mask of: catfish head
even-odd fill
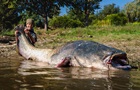
[[[114,68],[126,70],[128,70],[132,69],[131,65],[129,65],[129,60],[128,62],[127,54],[125,53],[116,54],[112,52],[113,53],[111,53],[103,58],[103,62],[105,65],[109,65]]]

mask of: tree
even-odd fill
[[[89,17],[90,14],[94,14],[95,9],[98,9],[99,7],[99,2],[103,1],[101,0],[71,0],[71,4],[70,11],[74,12],[75,15],[77,15],[77,18],[81,17],[81,15],[84,15],[84,21],[81,22],[85,22],[85,26],[88,26],[89,21],[88,23]]]
[[[17,7],[16,4],[17,1],[15,0],[11,0],[13,1],[9,0],[8,1],[6,0],[1,0],[0,5],[0,31],[7,29],[9,29],[13,28],[14,24],[18,22],[20,18],[19,16],[18,18],[18,12],[16,10]]]
[[[84,18],[84,13],[80,12],[82,13],[79,12],[79,13],[74,10],[75,9],[71,9],[67,12],[67,16],[72,19],[75,20],[80,20],[82,23],[84,21],[85,17]],[[78,14],[77,15],[77,13],[78,13]],[[83,23],[83,24],[84,24],[85,23]]]
[[[126,16],[122,13],[117,13],[119,14],[111,14],[106,16],[105,20],[109,22],[110,25],[117,25],[115,26],[121,25],[125,25],[127,22],[128,21]]]
[[[110,5],[105,5],[103,9],[103,10],[100,11],[98,15],[99,19],[103,19],[108,15],[112,14],[116,14],[120,12],[120,8],[115,6],[115,4],[108,4]]]
[[[131,22],[140,21],[140,1],[138,0],[134,0],[134,1],[126,4],[124,10],[125,13],[129,20],[129,22]]]
[[[83,26],[82,22],[81,22],[78,20],[70,18],[68,15],[66,15],[62,16],[52,17],[54,18],[50,20],[50,25],[55,28],[65,28],[66,30],[67,27],[70,28],[82,27]]]
[[[52,18],[54,15],[58,15],[60,10],[60,6],[62,6],[67,5],[67,1],[70,1],[68,0],[22,0],[21,5],[25,5],[24,6],[27,12],[28,11],[34,12],[41,16],[42,16],[42,17],[44,20],[44,26],[47,31],[48,29],[48,18]]]
[[[21,20],[18,22],[21,24],[25,24],[27,19],[30,18],[34,19],[34,26],[37,27],[44,28],[44,25],[43,18],[39,15],[33,12],[27,11],[23,11],[25,12],[20,12]]]

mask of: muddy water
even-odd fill
[[[0,58],[0,90],[140,90],[140,71],[136,70],[128,71],[124,71],[120,70],[116,71],[111,71],[95,70],[88,68],[54,68],[50,66],[49,66],[45,63],[40,62],[26,61],[21,58],[15,57],[17,58],[10,57],[12,58]]]

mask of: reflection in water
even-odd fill
[[[109,71],[97,70],[89,68],[81,68],[77,67],[65,68],[54,68],[51,66],[47,65],[47,63],[41,62],[27,61],[23,61],[14,59],[12,60],[6,59],[2,59],[0,62],[0,88],[3,90],[139,90],[140,88],[140,72],[138,71],[124,71],[120,70],[114,71]]]
[[[71,78],[84,79],[99,78],[110,78],[110,73],[112,78],[113,77],[117,71],[111,71],[103,70],[99,70],[91,68],[74,67],[66,68],[53,68],[53,67],[48,65],[48,64],[44,62],[42,62],[28,61],[26,60],[22,62],[18,70],[18,73],[22,75],[31,75],[36,74],[34,75],[41,74],[39,75],[44,74],[50,75],[54,74],[57,75],[58,73],[58,75],[57,79],[58,78],[61,78],[61,76],[59,76],[60,75],[62,75],[62,79],[63,78]]]

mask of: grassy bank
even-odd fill
[[[100,27],[96,27],[90,26],[86,28],[76,28],[62,29],[58,29],[50,31],[46,31],[48,32],[45,34],[43,33],[46,33],[42,30],[38,30],[36,31],[39,36],[39,37],[49,39],[48,43],[46,43],[51,45],[52,47],[54,42],[54,44],[54,47],[58,45],[55,45],[56,44],[61,44],[72,41],[79,40],[92,40],[103,43],[112,42],[112,43],[117,42],[115,43],[120,42],[125,42],[138,41],[139,43],[140,37],[140,29],[139,31],[140,26],[136,25],[138,26],[132,26],[128,25],[126,26],[114,26]]]
[[[132,61],[139,61],[140,59],[140,53],[139,55],[140,47],[140,26],[138,25],[127,25],[125,26],[111,26],[97,27],[91,26],[84,28],[74,28],[62,29],[58,29],[50,31],[47,31],[46,35],[45,33],[44,35],[45,31],[41,30],[36,30],[37,33],[39,38],[41,38],[41,41],[44,41],[42,46],[51,48],[55,48],[64,44],[68,42],[74,41],[77,40],[90,40],[99,42],[103,44],[107,45],[120,49],[124,51],[128,54],[128,58]],[[40,46],[40,44],[37,45]]]
[[[87,40],[96,41],[100,43],[114,47],[120,49],[124,51],[128,54],[128,57],[130,61],[140,61],[140,52],[139,54],[140,48],[140,25],[134,25],[128,24],[130,25],[122,26],[107,26],[101,27],[103,26],[94,27],[96,26],[91,26],[84,28],[74,28],[60,29],[50,30],[46,32],[46,31],[38,29],[35,29],[35,33],[36,32],[38,37],[38,41],[36,44],[37,47],[44,47],[55,48],[64,44],[68,42],[74,41],[77,40]],[[14,36],[14,30],[12,31],[3,33],[3,35]]]

